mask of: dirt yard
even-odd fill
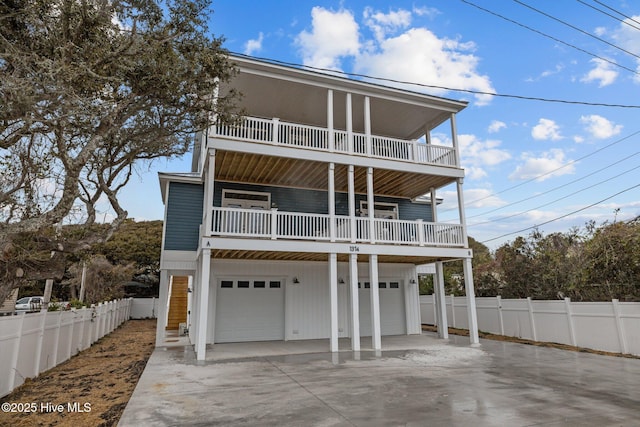
[[[0,403],[18,404],[13,407],[21,412],[5,412],[5,404],[0,412],[0,426],[24,427],[29,426],[116,426],[154,348],[156,319],[152,320],[133,320],[125,323],[113,332],[66,362],[42,374],[37,378],[26,382],[12,393],[0,399]]]

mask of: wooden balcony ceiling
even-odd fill
[[[376,135],[393,137],[411,140],[421,137],[427,129],[432,129],[449,119],[450,115],[458,112],[466,107],[467,103],[369,83],[361,81],[244,58],[235,57],[231,59],[237,64],[240,73],[229,83],[243,94],[240,103],[249,115],[260,117],[277,117],[285,121],[323,127],[327,126],[327,97],[328,89],[333,89],[333,106],[334,128],[346,130],[346,94],[350,93],[352,97],[352,118],[354,131],[364,133],[364,111],[365,97],[369,97],[370,105],[372,133]],[[221,87],[222,97],[226,92],[226,87]]]
[[[215,180],[320,190],[326,191],[328,187],[328,168],[326,163],[298,159],[266,156],[249,153],[218,151],[216,155]],[[428,193],[431,188],[439,188],[455,181],[455,178],[423,174],[411,173],[395,170],[374,169],[374,194],[379,195],[412,199]],[[336,165],[335,172],[335,190],[341,192],[348,192],[348,167],[344,165]],[[355,193],[367,194],[366,169],[361,167],[356,167],[354,177]]]
[[[251,251],[229,250],[212,250],[212,259],[225,259],[263,261],[267,260],[272,261],[307,261],[328,262],[328,253],[310,253],[288,252],[266,251]],[[432,263],[444,259],[435,257],[413,256],[387,255],[378,255],[378,263],[399,263],[421,265],[421,264]],[[338,262],[349,262],[349,254],[337,254]],[[359,261],[364,262],[368,261],[368,255],[359,255]]]

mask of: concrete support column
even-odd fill
[[[168,271],[163,269],[160,273],[159,293],[157,313],[156,342],[155,346],[159,346],[164,343],[166,323],[167,321],[168,289],[169,285],[169,276]]]
[[[338,284],[337,271],[337,253],[330,253],[328,265],[329,271],[330,295],[330,352],[339,352],[338,337],[339,333],[338,318],[338,289],[337,282]]]
[[[351,308],[351,329],[352,351],[360,351],[360,335],[359,312],[359,303],[358,280],[357,254],[350,254],[349,259],[349,284]]]
[[[378,264],[378,254],[371,254],[369,257],[369,267],[370,289],[370,303],[372,334],[372,346],[373,350],[381,350],[381,337],[380,314],[379,289]]]
[[[350,229],[351,243],[355,243],[357,235],[356,230],[356,217],[355,219],[356,212],[355,199],[354,166],[349,164],[348,169],[348,200],[350,223]]]
[[[375,209],[375,202],[373,186],[373,168],[368,166],[367,171],[367,207],[369,227],[370,238],[370,242],[374,245],[376,238],[374,213]]]
[[[448,325],[446,311],[446,305],[444,285],[443,263],[439,261],[436,264],[436,273],[434,277],[434,289],[436,296],[436,302],[438,306],[437,313],[437,326],[438,336],[443,339],[448,339]]]
[[[333,111],[333,90],[329,89],[327,92],[327,118],[328,140],[328,148],[331,153],[335,150],[334,120]]]
[[[212,210],[213,206],[213,202],[215,170],[215,149],[210,149],[208,158],[207,169],[204,174],[204,180],[203,221],[203,232],[205,236],[212,236],[212,220],[213,214]]]
[[[335,205],[335,163],[329,163],[328,168],[328,203],[330,223],[329,225],[330,235],[330,241],[335,243],[336,237],[336,228]]]
[[[200,292],[198,296],[198,318],[197,322],[198,326],[197,331],[195,347],[196,356],[197,360],[205,360],[208,316],[209,296],[210,281],[211,251],[210,249],[202,249],[200,260],[201,265],[200,284]]]
[[[466,226],[466,219],[464,206],[463,185],[463,178],[458,178],[456,184],[457,195],[458,201],[458,205],[460,224],[462,225],[463,241],[465,247],[468,247],[468,240]]]
[[[463,267],[468,315],[470,344],[479,344],[478,326],[474,286],[472,268],[472,262],[471,258],[465,258],[463,261]]]

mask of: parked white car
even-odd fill
[[[15,307],[16,311],[29,311],[40,310],[42,306],[44,300],[44,296],[32,296],[28,297],[24,297],[16,301]]]

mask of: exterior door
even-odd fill
[[[381,279],[379,282],[379,291],[380,313],[381,335],[401,335],[406,334],[405,300],[402,282],[398,280],[389,280]],[[361,336],[371,336],[370,286],[370,282],[359,282],[359,313]]]

